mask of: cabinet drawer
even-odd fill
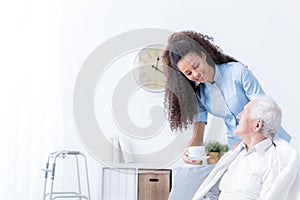
[[[167,200],[169,196],[171,181],[171,171],[169,170],[139,170],[138,173],[138,199],[141,200]]]

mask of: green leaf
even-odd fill
[[[219,141],[210,141],[206,143],[204,143],[205,148],[206,146],[206,151],[209,152],[227,152],[228,150],[228,145],[221,144]]]

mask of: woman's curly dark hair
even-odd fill
[[[191,52],[196,53],[201,56],[201,51],[206,54],[207,63],[211,66],[224,63],[238,61],[233,58],[223,53],[221,49],[213,43],[213,38],[193,31],[184,31],[180,32],[174,33],[169,37],[167,46],[163,56],[164,69],[166,77],[166,85],[164,107],[167,113],[169,123],[172,131],[176,131],[186,129],[193,121],[194,115],[198,113],[198,101],[195,92],[196,87],[195,83],[184,76],[177,67],[177,63],[186,55]]]

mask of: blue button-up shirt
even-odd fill
[[[194,122],[200,121],[207,122],[207,116],[208,112],[213,115],[219,117],[223,118],[227,129],[228,145],[230,149],[237,142],[241,140],[239,137],[234,134],[238,121],[236,117],[243,109],[246,104],[251,100],[251,96],[255,94],[260,95],[264,95],[265,93],[255,76],[252,73],[246,66],[241,63],[237,62],[229,62],[231,63],[219,64],[215,65],[215,72],[214,79],[215,83],[212,84],[208,82],[200,83],[197,87],[197,96],[199,103],[199,114],[194,118]],[[282,128],[278,134],[278,136],[284,139],[289,142],[291,140],[291,136]],[[216,102],[218,102],[219,106],[215,106]]]

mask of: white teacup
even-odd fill
[[[188,150],[189,157],[193,157],[197,158],[205,156],[205,146],[190,146],[189,148],[188,146],[187,152]]]

